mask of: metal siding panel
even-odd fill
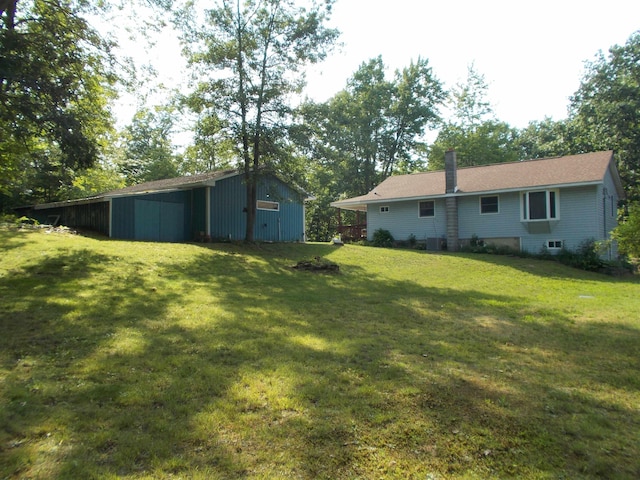
[[[246,189],[241,175],[237,175],[216,182],[215,186],[211,188],[211,232],[212,238],[216,239],[243,240],[245,236],[246,224],[246,213],[243,211],[246,205]]]
[[[184,204],[171,202],[160,202],[159,240],[165,242],[178,242],[185,241],[184,222]]]
[[[112,238],[121,239],[135,239],[135,215],[134,198],[130,197],[112,198],[112,230],[111,232]]]
[[[262,178],[258,185],[257,192],[257,200],[263,200],[279,202],[279,211],[258,210],[256,224],[256,239],[267,241],[276,241],[289,242],[304,241],[304,214],[303,201],[299,193],[273,176],[267,176]]]
[[[254,239],[260,241],[302,241],[304,237],[304,210],[300,194],[273,176],[268,176],[261,179],[257,186],[257,200],[279,201],[279,211],[257,210],[254,231]],[[219,180],[211,191],[211,223],[212,237],[220,239],[242,240],[245,236],[246,228],[246,188],[241,175]]]
[[[160,241],[160,202],[143,198],[137,198],[134,202],[134,214],[135,218],[134,237],[137,240],[152,241]]]
[[[192,238],[198,238],[200,232],[206,233],[206,188],[199,188],[191,191],[192,193],[191,210]]]

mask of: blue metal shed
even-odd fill
[[[91,198],[36,206],[32,212],[34,217],[46,219],[52,211],[59,216],[61,223],[71,227],[85,227],[90,225],[73,224],[68,221],[76,217],[65,213],[76,212],[78,208],[99,210],[108,220],[108,225],[102,225],[100,231],[118,239],[170,242],[217,240],[244,240],[246,230],[246,187],[243,174],[236,170],[225,170],[139,184]],[[280,180],[275,174],[262,173],[257,186],[256,222],[254,228],[254,237],[257,241],[280,242],[301,242],[305,240],[305,210],[304,203],[308,196],[305,192]]]

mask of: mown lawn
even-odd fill
[[[352,246],[300,245],[162,244],[116,241],[65,234],[0,229],[0,478],[63,479],[145,478],[258,479],[463,479],[512,478],[533,479],[640,478],[640,283],[637,278],[611,278],[537,260],[469,254],[442,254]],[[340,264],[340,274],[303,273],[291,268],[297,261],[318,256]]]

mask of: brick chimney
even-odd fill
[[[455,194],[457,191],[457,169],[456,154],[454,150],[450,150],[445,153],[445,191],[446,195],[445,200],[447,251],[458,251],[458,245],[459,241],[458,236],[459,231],[458,224],[458,211],[457,198]]]

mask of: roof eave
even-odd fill
[[[459,189],[456,193],[448,193],[425,195],[417,195],[402,197],[391,197],[379,199],[365,199],[353,202],[343,201],[332,202],[330,206],[337,208],[355,210],[363,206],[365,207],[370,204],[378,204],[405,201],[415,201],[436,199],[440,198],[472,196],[519,192],[535,190],[551,189],[570,188],[584,186],[600,185],[604,182],[601,180],[592,180],[594,181],[556,184],[537,185],[487,190],[466,192]]]

